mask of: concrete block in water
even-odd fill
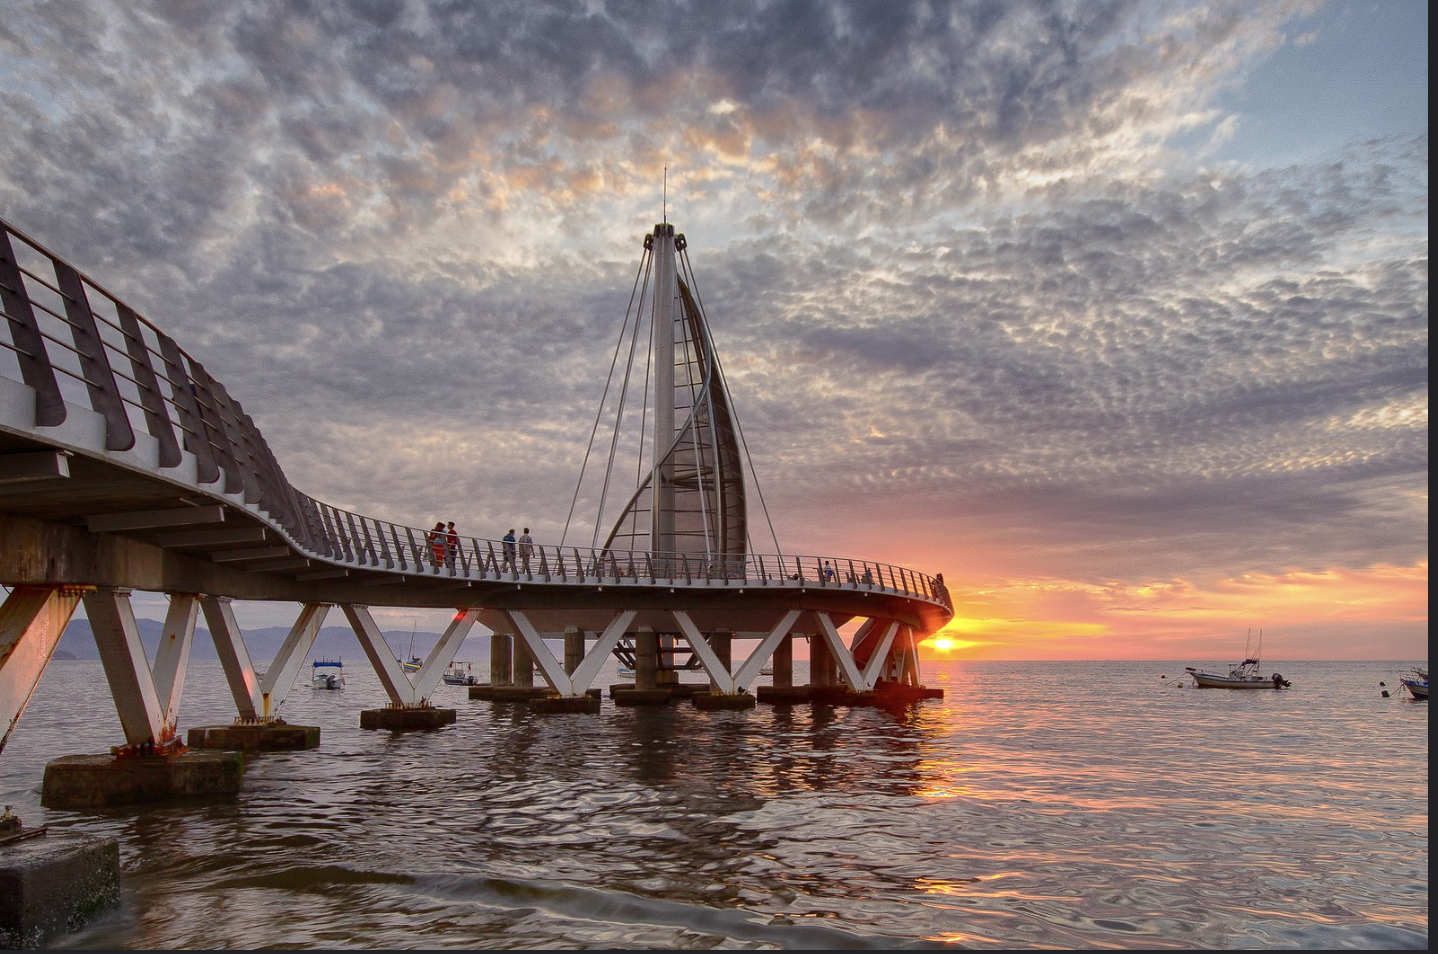
[[[641,690],[637,689],[616,689],[610,690],[615,705],[626,707],[668,705],[671,701],[671,695],[668,689]]]
[[[509,687],[494,687],[490,696],[493,702],[525,703],[544,698],[557,698],[558,694],[547,686],[535,687],[528,687],[513,686]]]
[[[290,725],[286,723],[238,723],[229,725],[194,727],[188,731],[187,744],[192,749],[231,749],[247,751],[291,751],[317,748],[320,741],[320,730],[318,726]]]
[[[770,686],[759,686],[755,689],[757,701],[763,703],[785,705],[810,702],[811,698],[811,686],[792,686],[788,687]]]
[[[360,729],[414,730],[423,729],[435,729],[456,722],[456,709],[429,707],[388,707],[390,708],[362,710],[360,714]]]
[[[119,856],[117,840],[87,834],[45,831],[0,840],[0,949],[36,948],[54,934],[78,929],[119,902]]]
[[[78,755],[61,757],[47,763],[42,784],[41,804],[48,808],[76,810],[151,802],[180,797],[237,794],[242,780],[244,760],[236,751],[191,751],[176,755],[151,755],[120,757],[109,755]]]

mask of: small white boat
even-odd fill
[[[312,664],[312,688],[330,690],[344,689],[345,685],[345,679],[341,659],[315,659]]]
[[[1185,667],[1185,671],[1191,675],[1197,688],[1258,689],[1282,689],[1289,688],[1291,683],[1276,672],[1267,677],[1262,674],[1259,651],[1247,656],[1241,662],[1233,664],[1226,674],[1201,671],[1194,667]],[[1262,631],[1260,631],[1259,644],[1260,652],[1262,644]]]
[[[416,673],[420,671],[423,665],[423,660],[418,656],[414,654],[414,646],[417,629],[417,619],[416,617],[411,633],[408,652],[409,656],[408,660],[399,660],[402,668],[405,673],[410,674]]]
[[[469,686],[477,685],[477,680],[472,671],[472,663],[467,663],[452,662],[443,674],[442,678],[445,683],[450,685]]]
[[[1425,668],[1415,667],[1408,672],[1400,675],[1400,681],[1415,701],[1419,700],[1426,701],[1428,697],[1429,676]]]

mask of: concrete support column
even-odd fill
[[[85,593],[84,600],[87,616],[91,623],[97,647],[128,745],[136,746],[169,742],[174,737],[174,726],[158,696],[147,656],[141,641],[129,599],[130,590],[104,587]]]
[[[564,667],[567,674],[573,676],[583,661],[585,654],[585,637],[584,632],[575,627],[570,627],[565,630],[565,654]]]
[[[707,640],[726,672],[732,673],[732,631],[726,630],[714,630],[709,635]],[[711,678],[710,685],[711,692],[722,692],[721,686]]]
[[[908,685],[916,687],[920,685],[918,662],[918,654],[914,630],[910,627],[905,627],[902,633],[904,651],[898,667],[898,681]]]
[[[673,687],[679,683],[679,671],[675,668],[676,656],[672,651],[678,646],[678,639],[672,634],[659,634],[658,639],[658,647],[656,683],[659,687]],[[667,654],[664,650],[670,650]]]
[[[658,637],[652,628],[642,627],[635,633],[635,688],[639,690],[651,690],[659,688],[657,680],[658,654]]]
[[[0,606],[0,724],[4,734],[0,738],[0,753],[25,708],[64,631],[86,591],[77,587],[50,587],[16,586]]]
[[[772,657],[773,671],[772,682],[773,686],[785,688],[792,687],[793,683],[793,634],[785,636],[776,649]]]
[[[511,635],[513,667],[512,685],[523,688],[534,688],[534,662],[532,654],[523,639],[516,638]]]
[[[827,687],[834,685],[834,667],[831,650],[822,635],[816,634],[810,637],[810,685],[817,687]]]
[[[496,687],[509,686],[513,684],[512,648],[513,638],[511,634],[495,632],[491,635],[490,652],[490,685]]]
[[[234,615],[231,598],[206,595],[201,598],[201,605],[224,673],[240,717],[247,720],[256,720],[259,714],[258,682],[249,653]]]

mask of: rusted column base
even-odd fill
[[[167,755],[152,755],[118,758],[112,755],[79,755],[62,757],[48,762],[43,778],[41,804],[47,808],[75,810],[151,802],[181,797],[235,794],[239,792],[243,771],[243,757],[235,751],[206,751]]]
[[[723,693],[701,692],[693,694],[692,698],[693,704],[696,709],[707,711],[720,711],[753,709],[757,703],[754,695],[747,693]]]
[[[595,714],[601,711],[601,699],[599,694],[587,694],[575,697],[561,697],[557,696],[535,699],[530,704],[531,711],[538,713],[576,713]]]
[[[667,689],[629,689],[615,688],[610,691],[614,702],[618,706],[630,707],[641,706],[655,706],[668,705],[671,701],[671,692]]]
[[[320,741],[320,728],[316,726],[290,725],[282,722],[269,723],[240,723],[225,725],[193,727],[188,731],[187,744],[192,749],[219,749],[253,751],[290,751],[318,748]]]
[[[701,693],[708,693],[713,691],[709,685],[701,683],[672,683],[666,687],[674,699],[691,699]]]
[[[37,949],[51,935],[75,930],[119,902],[119,856],[117,840],[73,832],[53,833],[42,829],[30,834],[20,829],[8,837],[0,835],[0,949]]]
[[[496,687],[489,685],[477,685],[468,687],[468,698],[471,700],[491,700]]]
[[[758,702],[784,705],[811,702],[811,686],[761,686],[754,687]]]
[[[823,685],[809,687],[811,691],[810,696],[812,702],[831,705],[851,705],[850,698],[854,693],[845,686]]]
[[[435,729],[456,722],[456,709],[427,707],[392,707],[364,710],[360,711],[360,729],[414,730],[423,729]]]
[[[634,690],[637,686],[632,682],[611,684],[609,687],[610,698],[614,698],[616,693],[620,691]]]

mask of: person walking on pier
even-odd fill
[[[530,571],[530,562],[534,552],[534,541],[531,535],[528,527],[524,527],[522,534],[518,539],[519,555],[523,570],[527,575]]]
[[[510,528],[502,539],[503,567],[511,572],[515,572],[516,542],[515,532],[513,528]]]
[[[449,521],[445,533],[445,539],[447,551],[448,565],[452,569],[456,566],[459,552],[459,536],[453,521]]]
[[[445,539],[445,527],[443,522],[437,522],[434,528],[426,534],[426,541],[430,550],[430,558],[432,563],[436,568],[443,564],[446,546]]]

